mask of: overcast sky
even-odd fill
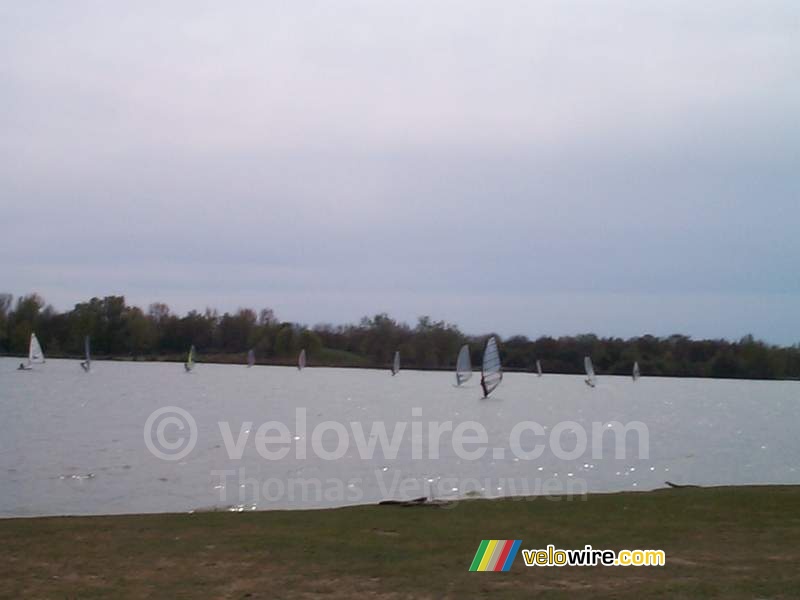
[[[345,323],[382,310],[411,323],[422,313],[457,323],[469,333],[638,335],[645,333],[737,338],[747,332],[779,344],[800,342],[800,2],[788,1],[452,1],[132,2],[34,1],[0,3],[0,290],[18,295],[36,290],[60,310],[93,296],[122,294],[135,305],[163,300],[177,310],[271,306],[282,320]]]

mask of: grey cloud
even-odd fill
[[[180,308],[272,304],[286,317],[305,322],[342,321],[382,310],[410,319],[423,313],[458,322],[468,331],[635,334],[645,331],[733,337],[749,332],[780,342],[798,341],[800,282],[797,271],[800,176],[796,167],[800,147],[799,10],[794,2],[680,2],[663,5],[637,2],[421,3],[390,6],[368,2],[309,3],[139,3],[134,7],[91,2],[31,4],[0,7],[0,224],[2,288],[18,294],[35,289],[62,308],[93,294],[123,293],[136,302],[164,300]]]

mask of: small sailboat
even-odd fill
[[[393,377],[399,373],[400,367],[400,355],[399,351],[395,351],[391,372]]]
[[[591,387],[595,387],[596,383],[596,377],[592,362],[590,357],[586,356],[584,360],[585,371],[586,373],[585,383]]]
[[[45,360],[41,346],[35,333],[32,333],[30,338],[29,347],[29,352],[27,365],[21,362],[17,370],[32,370],[32,364],[43,364]]]
[[[91,368],[90,345],[90,338],[87,334],[84,339],[84,344],[85,356],[84,360],[80,364],[85,372],[89,373]]]
[[[537,377],[541,377],[543,373],[541,365],[540,360],[537,359],[536,362]]]
[[[461,348],[457,357],[456,370],[456,385],[460,386],[471,378],[472,374],[472,370],[469,347],[466,343]]]
[[[187,373],[192,371],[195,366],[195,346],[191,345],[187,359],[184,365],[185,370]]]
[[[248,352],[247,359],[247,367],[249,368],[254,366],[255,362],[255,354],[254,349],[250,349]]]
[[[640,377],[640,370],[638,362],[639,361],[635,361],[633,367],[632,375],[632,379],[635,381],[639,379]]]
[[[496,341],[493,336],[487,340],[483,356],[481,384],[485,399],[501,383],[503,375],[501,363]]]
[[[298,370],[303,370],[306,366],[306,350],[302,349],[299,355],[298,360]]]

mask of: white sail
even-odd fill
[[[306,365],[306,350],[302,349],[299,355],[298,360],[298,370],[302,370]]]
[[[538,376],[541,377],[543,373],[540,361],[537,358],[536,363],[536,367]]]
[[[461,385],[470,379],[472,375],[472,370],[469,347],[466,343],[461,348],[458,355],[456,367],[456,377],[457,385]]]
[[[44,354],[40,345],[37,337],[35,333],[32,333],[30,338],[29,351],[28,364],[41,364],[45,362]]]
[[[195,365],[195,349],[194,345],[191,345],[187,359],[185,365],[185,370],[188,372],[192,371]]]
[[[87,335],[84,339],[84,344],[85,356],[84,361],[81,362],[81,366],[85,372],[89,372],[91,368],[90,342],[90,337]]]
[[[250,349],[248,353],[247,360],[247,364],[248,368],[254,366],[255,362],[255,354],[253,349]]]
[[[392,367],[392,376],[397,375],[400,369],[400,355],[399,351],[395,351]]]
[[[633,368],[632,377],[635,382],[636,379],[637,381],[640,376],[640,370],[639,366],[638,361],[635,361],[634,364]]]
[[[596,377],[592,362],[590,357],[586,356],[584,360],[584,364],[587,377],[586,377],[585,381],[590,387],[594,387],[596,383]]]
[[[501,383],[503,374],[501,363],[496,341],[494,337],[490,337],[487,341],[484,352],[483,358],[481,384],[484,394],[485,398]]]

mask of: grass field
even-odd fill
[[[800,486],[677,489],[643,493],[594,495],[581,499],[467,500],[445,508],[368,506],[329,510],[19,519],[0,520],[0,595],[5,598],[246,598],[318,597],[347,598],[514,598],[518,597],[563,598],[800,598]],[[591,567],[527,568],[519,556],[509,573],[471,573],[467,571],[481,539],[523,539],[522,548],[556,547],[570,549],[590,544],[597,549],[665,549],[668,563],[663,567]]]

